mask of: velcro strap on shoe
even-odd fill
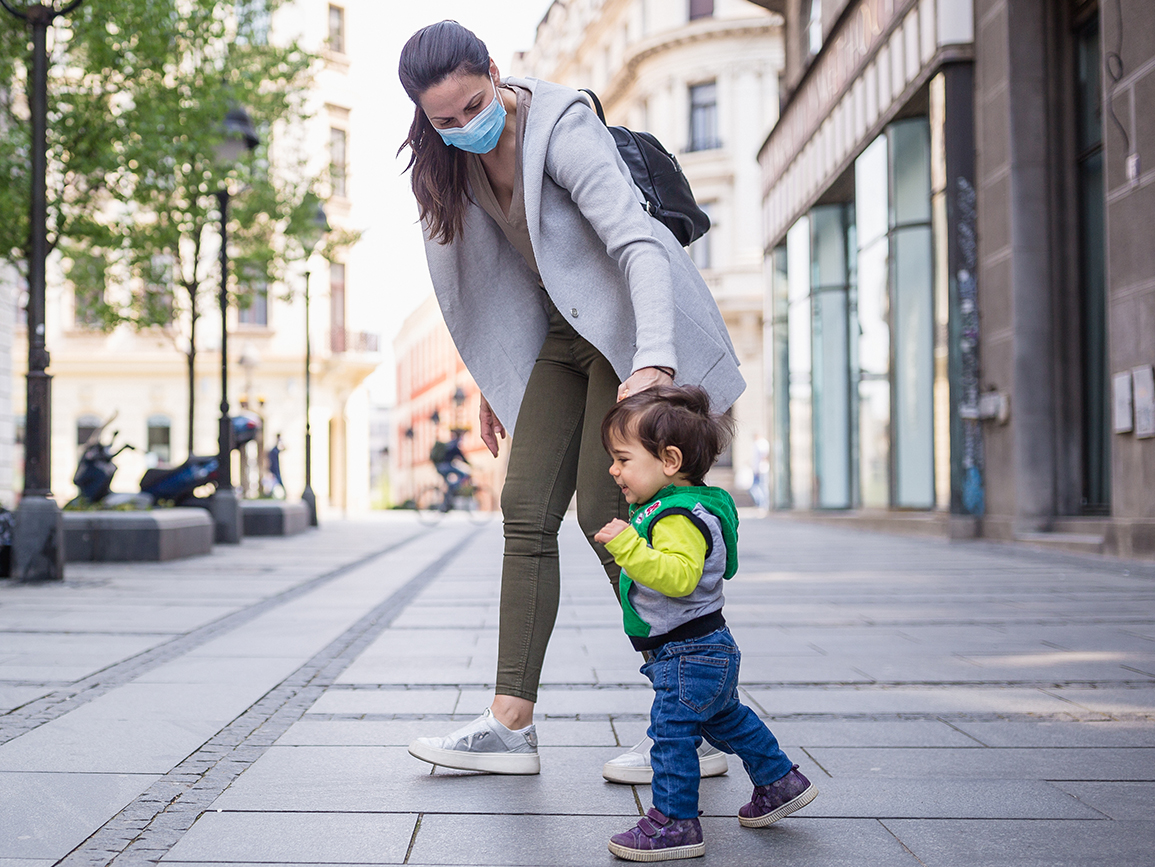
[[[638,821],[637,826],[646,836],[652,838],[657,836],[660,830],[648,817],[643,817]]]
[[[671,821],[668,817],[655,807],[651,807],[643,817],[638,821],[638,827],[649,837],[656,837],[664,826],[668,825]]]

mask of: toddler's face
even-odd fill
[[[612,437],[610,452],[613,462],[609,472],[630,504],[647,503],[659,490],[673,482],[676,471],[671,474],[669,464],[650,453],[642,444],[632,437],[622,439]]]

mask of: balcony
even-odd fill
[[[332,328],[330,334],[330,349],[333,354],[348,353],[377,353],[379,349],[379,334],[338,328]]]

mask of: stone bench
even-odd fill
[[[211,553],[215,528],[210,514],[201,508],[172,508],[143,511],[107,511],[63,512],[66,562],[101,562],[164,561]]]
[[[243,521],[243,533],[244,537],[257,536],[288,536],[304,532],[309,527],[309,514],[307,506],[302,502],[289,502],[278,500],[243,500],[241,506]]]

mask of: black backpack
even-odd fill
[[[646,201],[645,211],[665,224],[684,247],[706,234],[711,225],[709,217],[697,204],[689,183],[676,158],[651,133],[634,131],[621,126],[607,125],[622,158]],[[589,96],[600,120],[606,123],[602,104],[592,90],[584,88],[580,90]]]

